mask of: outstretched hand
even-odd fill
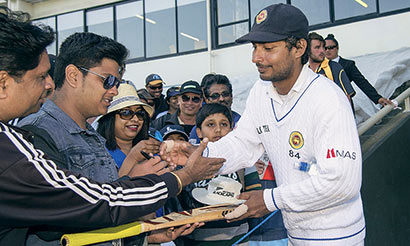
[[[202,153],[207,146],[208,140],[204,139],[201,143],[196,149],[189,157],[185,163],[185,167],[175,172],[181,179],[183,187],[191,183],[202,180],[211,178],[215,176],[215,175],[222,166],[226,159],[220,158],[210,158],[202,157]]]
[[[122,176],[126,175],[132,177],[140,176],[144,176],[150,174],[154,174],[161,175],[167,172],[173,171],[174,170],[174,166],[168,165],[168,163],[164,161],[160,161],[162,160],[157,156],[155,156],[155,157],[133,165],[130,170],[125,173],[121,172],[122,168],[120,170],[120,176]]]
[[[256,190],[258,191],[253,191],[241,193],[237,199],[246,200],[246,202],[242,204],[233,211],[225,215],[225,219],[226,219],[228,223],[236,221],[245,219],[250,217],[255,218],[261,217],[270,212],[267,208],[264,202],[263,195],[263,190]]]
[[[189,143],[184,141],[166,140],[161,144],[160,149],[160,155],[162,159],[167,161],[172,164],[177,165],[185,166],[189,156],[192,154],[197,147],[196,147]]]

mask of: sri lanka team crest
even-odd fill
[[[267,17],[267,10],[263,10],[257,15],[256,19],[256,23],[259,24],[264,21]]]
[[[293,131],[290,135],[289,142],[292,148],[295,149],[299,149],[304,146],[304,141],[303,137],[301,133],[297,131]]]

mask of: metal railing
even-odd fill
[[[395,109],[395,105],[387,105],[367,120],[358,128],[359,136],[366,132],[368,130],[377,123],[385,116],[393,110]],[[410,110],[410,87],[407,89],[394,99],[397,103],[398,105],[402,103],[404,101],[405,104],[403,112],[409,112]]]

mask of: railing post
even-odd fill
[[[405,105],[404,106],[404,110],[402,111],[406,112],[409,112],[410,110],[410,97],[407,97],[404,101]]]

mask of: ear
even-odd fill
[[[296,58],[301,58],[304,54],[307,48],[307,41],[304,39],[299,39],[296,44],[296,50],[295,52]]]
[[[8,90],[10,86],[11,83],[15,82],[13,77],[10,76],[7,71],[1,70],[0,73],[0,99],[6,99],[8,96]]]
[[[83,76],[83,75],[75,65],[71,64],[65,68],[65,80],[64,84],[66,84],[74,88],[78,87],[81,82],[82,84]]]
[[[197,135],[202,141],[203,138],[201,130],[197,127],[196,130]]]

